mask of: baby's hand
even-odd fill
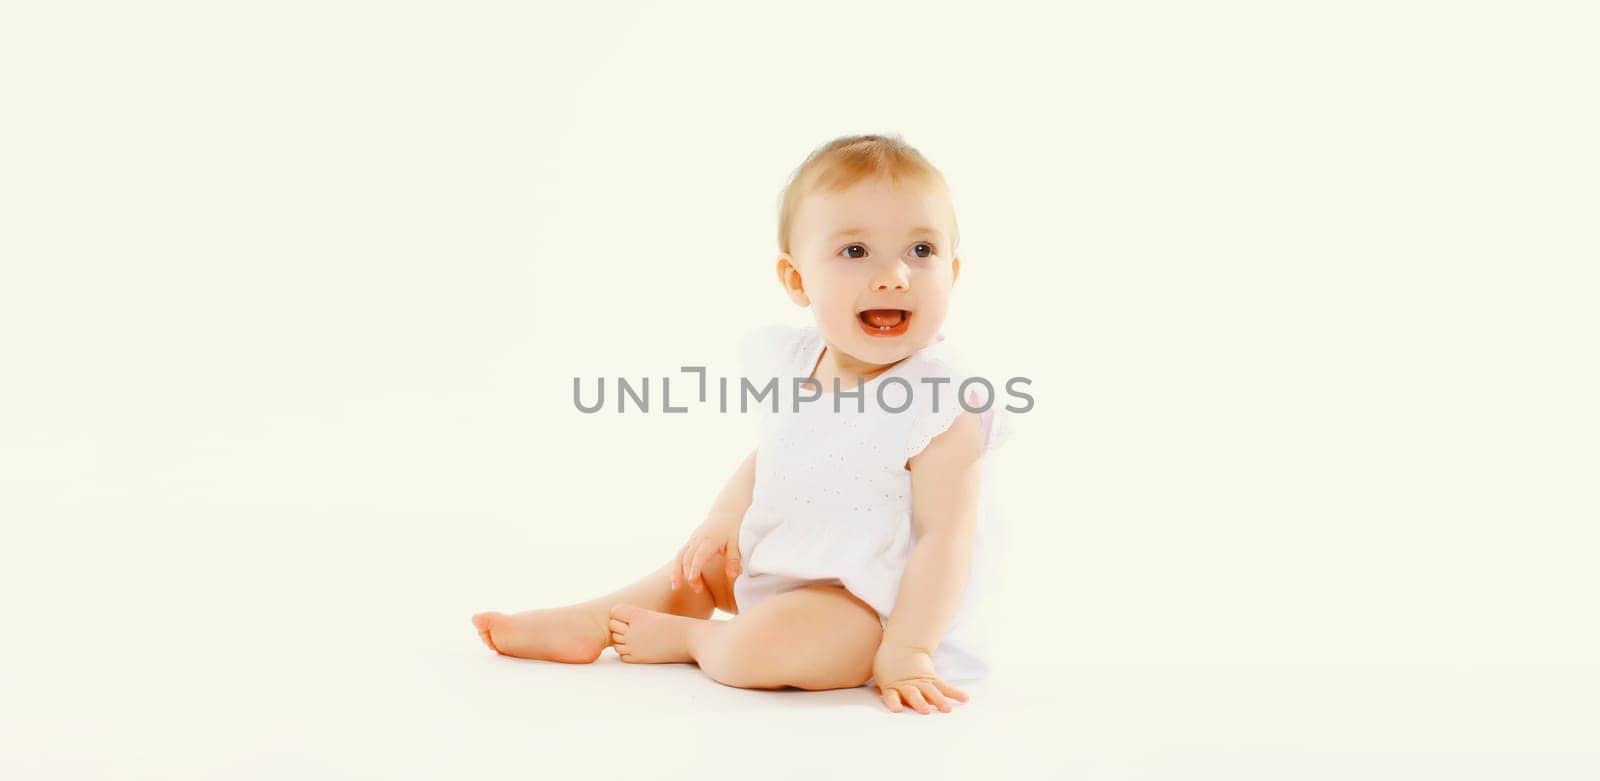
[[[702,590],[701,570],[706,561],[719,553],[724,556],[724,573],[730,585],[741,571],[739,541],[739,532],[743,516],[713,516],[705,520],[692,534],[678,554],[679,565],[672,570],[671,587],[675,591],[681,583],[687,583],[697,593]]]
[[[936,675],[931,655],[921,649],[884,643],[880,646],[873,661],[873,674],[883,700],[890,710],[899,713],[907,703],[920,714],[931,714],[930,702],[942,712],[950,712],[952,708],[946,696],[964,703],[970,699],[966,693],[942,680]]]

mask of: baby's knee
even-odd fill
[[[830,637],[835,631],[833,627],[783,625],[779,617],[769,613],[761,621],[749,622],[724,636],[720,648],[721,656],[708,665],[704,659],[700,665],[710,677],[726,685],[744,688],[777,688],[792,687],[814,690],[856,687],[862,685],[870,676],[876,641],[861,634],[845,631],[846,638]],[[728,629],[734,630],[734,622],[729,622]]]
[[[783,688],[794,669],[793,650],[784,648],[785,638],[773,612],[765,611],[757,614],[747,614],[723,623],[714,641],[699,654],[696,661],[708,676],[725,685],[743,688]]]
[[[728,622],[719,645],[728,656],[767,668],[775,667],[788,657],[786,646],[792,645],[792,640],[787,635],[784,616],[781,611],[765,611],[758,613],[748,613]]]
[[[699,661],[704,671],[718,682],[743,688],[780,688],[788,685],[812,690],[859,686],[871,675],[871,661],[881,637],[881,628],[875,612],[847,594],[824,587],[794,590],[765,601],[723,626],[712,653],[704,654]]]

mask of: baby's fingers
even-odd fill
[[[962,702],[970,701],[969,695],[960,689],[949,684],[941,680],[936,679],[934,683],[942,693]]]
[[[690,559],[698,542],[699,537],[691,537],[680,550],[676,556],[678,566],[674,567],[671,576],[672,589],[676,589],[686,582],[685,575],[689,566]]]
[[[704,562],[709,556],[708,548],[710,541],[706,539],[698,539],[693,547],[685,568],[685,576],[692,583],[698,575]]]
[[[903,708],[897,689],[885,689],[881,691],[881,696],[887,707],[893,712],[902,712]]]
[[[691,587],[697,592],[701,590],[701,582],[702,566],[716,551],[716,544],[708,539],[700,542],[691,560],[686,575]]]
[[[678,556],[679,560],[678,565],[675,569],[673,575],[673,579],[675,586],[684,582],[689,566],[692,555],[698,543],[698,537],[691,537],[689,541],[685,543]]]
[[[949,712],[953,709],[948,701],[940,691],[929,681],[924,681],[918,684],[920,691],[933,706],[938,708],[942,712]]]
[[[911,706],[915,710],[919,713],[926,714],[930,713],[931,709],[918,688],[914,685],[906,685],[902,693],[906,700]]]

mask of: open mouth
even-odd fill
[[[891,337],[901,335],[907,331],[912,312],[908,310],[896,309],[868,309],[858,313],[858,319],[864,331],[870,335],[882,337]]]

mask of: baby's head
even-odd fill
[[[941,330],[960,263],[955,251],[959,238],[953,206],[943,175],[918,152],[895,136],[858,135],[841,137],[815,150],[795,172],[781,198],[777,274],[787,294],[797,305],[810,307],[820,332],[829,344],[865,363],[891,364],[930,344]]]

